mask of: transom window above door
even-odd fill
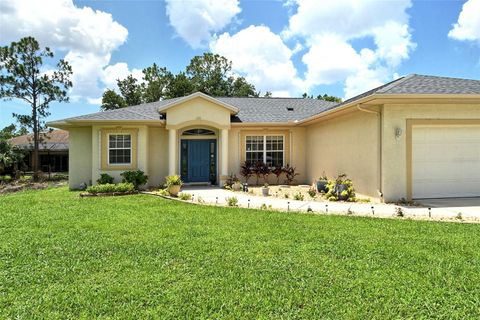
[[[194,135],[198,135],[207,136],[216,135],[214,134],[216,133],[211,130],[206,129],[202,129],[198,128],[199,129],[192,129],[184,131],[183,134],[185,136]]]
[[[247,163],[253,165],[259,161],[265,163],[270,167],[283,166],[284,164],[284,135],[253,135],[251,136],[246,136],[246,156],[245,158]]]
[[[109,134],[108,137],[109,144],[108,145],[108,163],[116,165],[125,164],[131,164],[131,134]]]

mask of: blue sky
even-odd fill
[[[183,1],[78,1],[62,0],[22,2],[2,0],[0,4],[0,44],[5,45],[24,36],[33,35],[44,45],[54,48],[57,58],[66,58],[74,67],[74,86],[69,104],[51,104],[51,120],[99,111],[99,98],[106,87],[115,89],[115,79],[124,77],[130,73],[141,79],[141,70],[155,62],[175,72],[183,70],[193,56],[211,51],[224,55],[233,61],[234,72],[244,76],[262,92],[271,91],[278,96],[297,96],[306,91],[313,94],[327,93],[346,98],[406,74],[414,73],[480,79],[480,0],[458,1],[359,1],[351,0],[317,1],[300,0],[278,1],[199,0]],[[14,122],[12,112],[29,113],[28,107],[15,100],[0,102],[0,128]]]

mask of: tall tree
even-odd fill
[[[103,94],[102,98],[102,102],[101,109],[103,111],[113,110],[121,108],[128,106],[127,105],[124,98],[118,94],[113,90],[109,89],[107,89]]]
[[[25,156],[25,151],[15,146],[12,146],[8,141],[4,140],[0,140],[0,172],[4,172],[5,168],[9,167],[13,165],[15,170],[18,165],[23,164],[23,160]]]
[[[44,59],[54,57],[53,53],[48,47],[41,49],[38,42],[32,37],[26,37],[17,42],[13,42],[8,46],[0,47],[0,98],[9,100],[14,98],[22,100],[28,104],[31,109],[31,113],[27,115],[13,114],[22,126],[32,129],[34,141],[33,159],[34,179],[38,178],[37,173],[39,169],[38,154],[40,139],[40,132],[46,127],[43,119],[49,115],[48,109],[51,102],[68,102],[68,90],[72,85],[70,78],[72,74],[72,68],[65,60],[61,59],[57,64],[55,69],[48,72],[41,71]]]
[[[319,95],[318,94],[317,99],[322,100],[333,102],[342,102],[342,99],[339,97],[334,96],[325,94],[323,95]]]
[[[131,75],[122,80],[118,79],[117,82],[118,87],[124,99],[127,106],[132,106],[137,105],[142,103],[142,90],[141,86],[137,82],[138,80]]]
[[[182,97],[190,94],[194,92],[195,90],[194,86],[188,77],[182,72],[181,72],[175,76],[172,81],[167,88],[165,93],[164,98],[167,99],[178,97]]]
[[[186,73],[190,78],[193,85],[196,91],[199,91],[212,96],[228,96],[230,85],[228,78],[231,72],[232,67],[232,63],[224,57],[217,54],[205,53],[201,56],[196,56],[191,59],[190,63],[186,68]]]
[[[24,135],[28,133],[28,131],[25,127],[21,127],[17,131],[17,127],[14,123],[10,125],[5,127],[1,130],[0,131],[0,141],[5,141],[17,136]]]
[[[143,69],[144,78],[143,76],[144,83],[143,86],[143,99],[145,103],[154,102],[158,101],[165,96],[167,89],[170,85],[174,78],[173,74],[164,67],[159,67],[155,63],[150,67]]]
[[[255,86],[247,82],[245,78],[244,77],[240,77],[234,78],[235,77],[230,77],[230,81],[231,83],[229,95],[231,96],[240,97],[251,97],[253,96],[258,97],[259,93],[255,91]]]

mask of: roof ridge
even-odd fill
[[[407,81],[416,76],[418,75],[416,74],[409,74],[409,75],[402,77],[399,78],[394,80],[389,83],[388,83],[375,92],[376,93],[385,93],[395,87]]]
[[[448,79],[459,80],[476,81],[480,81],[480,79],[462,78],[458,77],[446,76],[428,75],[422,74],[415,74],[415,75],[420,77],[435,78]]]
[[[294,97],[249,97],[234,97],[222,96],[218,96],[213,98],[228,98],[247,99],[283,99],[302,100],[307,99],[314,100],[318,100],[330,102],[326,100],[313,98]]]

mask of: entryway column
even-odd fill
[[[176,162],[177,156],[177,147],[176,149],[177,143],[177,130],[175,129],[170,129],[168,130],[169,134],[169,140],[168,138],[169,144],[168,148],[169,154],[169,162],[168,166],[169,170],[168,171],[169,175],[172,175],[177,174],[176,170],[177,160]]]
[[[221,129],[220,137],[221,139],[221,157],[220,184],[223,185],[223,183],[226,179],[228,176],[228,129]]]

